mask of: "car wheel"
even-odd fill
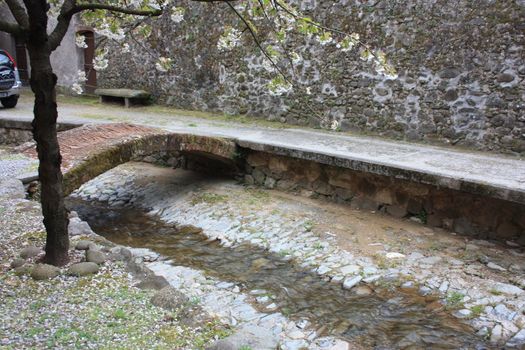
[[[1,104],[6,108],[14,108],[17,104],[19,96],[15,95],[13,95],[6,98],[2,98],[1,100]]]

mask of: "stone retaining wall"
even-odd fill
[[[33,140],[32,131],[32,126],[30,121],[21,121],[2,119],[0,121],[0,144],[4,144],[13,145],[19,144]],[[61,123],[57,124],[57,131],[63,131],[71,129],[77,127],[78,125],[69,124],[65,123]]]
[[[480,195],[400,179],[323,164],[311,161],[245,149],[241,149],[237,164],[221,162],[211,159],[208,155],[198,156],[192,153],[168,152],[138,155],[133,160],[210,173],[214,175],[227,175],[234,176],[247,184],[296,193],[300,195],[348,204],[350,208],[380,212],[399,218],[408,218],[435,227],[440,227],[459,234],[503,241],[512,241],[525,246],[525,205]]]
[[[265,69],[264,59],[247,34],[243,35],[242,46],[228,53],[217,50],[217,41],[225,25],[238,26],[238,21],[228,7],[184,1],[176,5],[186,7],[185,20],[176,25],[165,15],[154,21],[151,36],[139,41],[129,40],[130,50],[124,53],[119,45],[112,48],[109,67],[97,77],[102,87],[141,88],[152,92],[159,101],[185,109],[203,110],[257,116],[286,123],[328,128],[336,120],[341,131],[364,132],[400,139],[428,141],[513,153],[525,153],[525,2],[521,0],[441,0],[385,0],[375,1],[353,0],[294,0],[305,14],[329,26],[359,33],[362,39],[373,47],[382,49],[399,72],[399,79],[389,79],[375,73],[369,63],[359,60],[359,52],[343,53],[333,45],[322,46],[314,40],[291,34],[287,35],[287,44],[303,57],[303,61],[295,65],[295,73],[303,88],[311,86],[311,96],[298,90],[282,97],[271,96],[266,85],[274,75]],[[158,56],[167,53],[174,59],[174,68],[165,74],[154,69]],[[260,35],[264,38],[266,28],[259,28]],[[156,54],[145,54],[146,50]]]
[[[0,127],[0,144],[5,144],[10,145],[24,143],[32,140],[32,134],[31,130],[11,128]]]
[[[513,240],[525,245],[525,205],[454,190],[439,188],[435,186],[420,184],[395,178],[356,171],[283,156],[277,156],[262,152],[247,151],[244,181],[248,184],[254,184],[282,190],[299,192],[303,195],[328,199],[349,204],[353,208],[383,212],[399,218],[409,217],[435,227],[442,227],[460,234],[492,239]]]

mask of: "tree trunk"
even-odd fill
[[[65,208],[61,167],[61,157],[57,135],[56,123],[57,119],[56,88],[57,76],[53,73],[50,58],[51,52],[48,47],[47,40],[34,40],[35,37],[30,36],[27,44],[31,65],[31,73],[30,84],[35,97],[33,126],[33,137],[36,142],[39,161],[39,178],[41,186],[41,202],[47,236],[45,250],[45,262],[59,266],[67,263],[69,246],[68,228],[68,216]],[[44,31],[46,39],[48,34]]]

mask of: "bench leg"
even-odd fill
[[[130,108],[131,104],[130,103],[130,99],[128,98],[124,98],[125,106],[125,108]]]

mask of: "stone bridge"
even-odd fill
[[[63,157],[63,168],[66,194],[70,193],[84,183],[120,164],[133,160],[158,159],[159,153],[173,160],[167,163],[171,166],[216,173],[220,171],[242,176],[246,183],[305,194],[348,204],[351,208],[377,211],[401,218],[413,217],[431,226],[440,227],[462,234],[485,238],[515,240],[525,246],[525,192],[519,187],[496,186],[483,181],[472,181],[440,175],[427,170],[409,169],[385,165],[378,161],[360,160],[302,150],[287,146],[272,144],[269,140],[253,142],[230,137],[201,136],[190,133],[178,133],[140,125],[119,123],[115,124],[89,124],[58,133]],[[24,150],[26,154],[36,157],[36,153],[32,145]],[[493,172],[499,170],[491,167]]]
[[[91,124],[58,133],[63,160],[62,165],[62,170],[64,174],[64,191],[67,196],[84,183],[117,166],[132,160],[140,160],[149,155],[162,153],[192,156],[195,159],[203,158],[215,168],[221,164],[232,169],[236,168],[237,147],[235,142],[220,138],[174,133],[155,128],[123,123],[115,124]],[[32,145],[23,152],[32,157],[37,157],[36,151]]]

